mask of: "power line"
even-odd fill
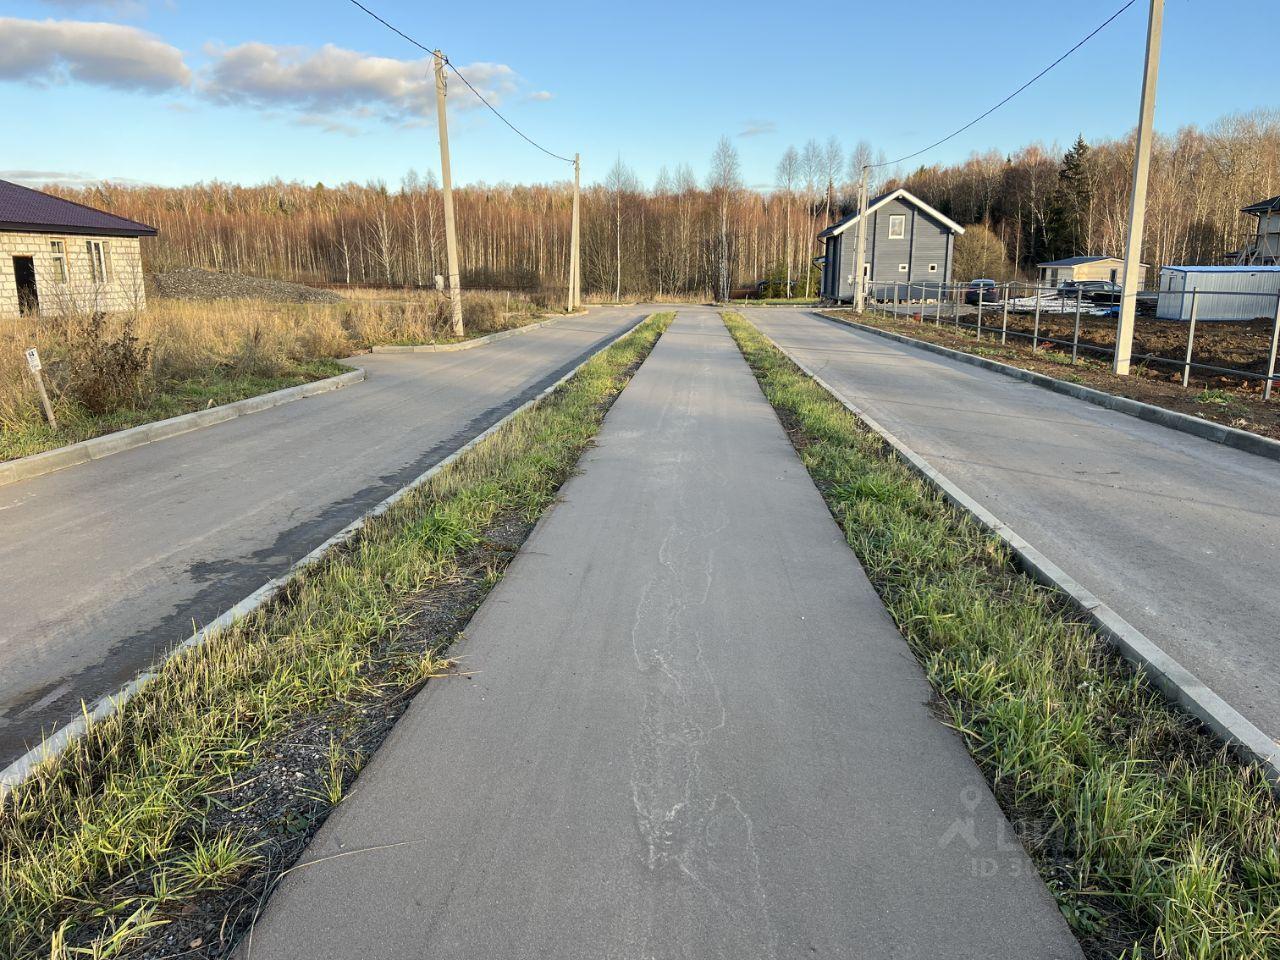
[[[538,143],[517,127],[490,103],[481,93],[452,63],[446,55],[439,54],[443,62],[485,106],[509,128],[528,143],[549,156],[567,163],[574,163],[573,159],[557,154]],[[436,57],[435,52],[398,28],[357,0],[350,0],[351,3],[390,30],[419,49]]]
[[[894,165],[919,156],[952,139],[970,128],[1006,104],[1028,88],[1065,60],[1092,39],[1134,4],[1138,0],[1129,0],[1086,36],[1033,77],[986,111],[956,130],[939,140],[911,154],[889,161],[865,165],[868,169]]]

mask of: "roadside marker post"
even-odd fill
[[[1187,344],[1183,368],[1182,386],[1185,390],[1189,384],[1193,346],[1198,310],[1198,288],[1193,287],[1191,302],[1190,320]]]
[[[1071,364],[1074,365],[1077,361],[1079,337],[1081,321],[1081,290],[1077,286],[1076,297],[1075,318],[1072,349]]]
[[[1273,329],[1270,347],[1267,377],[1264,387],[1263,400],[1270,400],[1272,388],[1276,375],[1277,349],[1280,344],[1280,294],[1276,295],[1277,300],[1273,323]]]
[[[1006,284],[1002,315],[1001,345],[1006,345],[1008,316],[1009,312],[1009,299],[1011,292],[1011,285]]]
[[[1040,319],[1042,291],[1039,287],[1035,287],[1035,311],[1033,327],[1033,354],[1038,348],[1038,331]]]
[[[46,419],[53,429],[57,429],[57,421],[42,377],[42,365],[37,348],[32,347],[24,351],[29,371],[34,379]]]
[[[982,331],[982,312],[985,287],[979,286],[977,305],[977,314],[976,339],[980,342]]]

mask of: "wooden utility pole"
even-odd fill
[[[858,194],[858,219],[857,224],[854,289],[855,289],[854,303],[856,311],[860,313],[865,310],[865,286],[864,281],[866,246],[866,214],[868,203],[868,167],[863,165]],[[839,270],[838,262],[834,269]]]
[[[1152,143],[1152,130],[1162,30],[1164,0],[1150,0],[1150,8],[1139,118],[1135,148],[1134,173],[1122,283],[1122,289],[1113,366],[1113,373],[1126,376],[1130,369],[1137,295],[1141,285],[1141,252],[1145,220],[1147,191]]]
[[[448,276],[447,291],[451,306],[453,333],[457,338],[465,335],[463,317],[455,222],[451,183],[451,170],[447,128],[445,58],[440,50],[434,50],[435,85],[437,98],[439,143],[441,157],[442,191],[446,237],[446,252]]]
[[[572,211],[571,241],[568,290],[568,310],[572,312],[581,306],[580,243],[580,155],[575,153],[574,162],[574,187]]]

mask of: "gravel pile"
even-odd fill
[[[251,299],[287,302],[336,302],[342,299],[337,294],[295,283],[240,274],[219,272],[190,267],[148,276],[148,293],[154,297],[192,300]]]

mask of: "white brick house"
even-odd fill
[[[146,308],[140,249],[140,238],[158,233],[151,227],[0,179],[0,317],[16,317],[23,312],[58,313],[119,312]]]

